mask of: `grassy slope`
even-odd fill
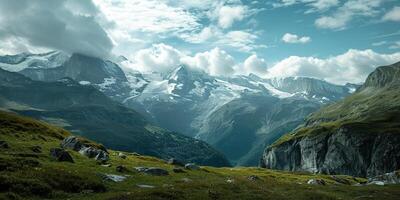
[[[153,157],[129,155],[127,159],[122,159],[116,156],[117,152],[110,150],[112,167],[103,167],[97,164],[94,160],[86,158],[75,152],[69,150],[76,163],[63,163],[52,161],[49,155],[49,148],[58,147],[62,138],[70,134],[67,131],[27,118],[4,112],[0,112],[0,141],[7,141],[11,148],[5,149],[0,149],[0,198],[18,198],[41,199],[45,198],[64,199],[352,199],[356,198],[367,199],[398,199],[400,192],[400,186],[369,186],[361,187],[336,185],[328,176],[282,172],[257,168],[222,168],[202,167],[202,170],[178,174],[172,172],[173,167],[158,159]],[[131,171],[122,173],[129,176],[125,182],[115,183],[102,181],[98,173],[122,174],[115,171],[116,165],[123,165]],[[169,170],[171,175],[163,177],[157,177],[140,174],[131,169],[138,166],[158,166]],[[322,178],[329,183],[325,186],[310,186],[305,182],[312,178]],[[153,185],[157,188],[150,189],[138,188],[137,184]],[[246,180],[249,175],[258,175],[261,180],[253,181]],[[40,146],[42,153],[36,153],[32,151],[32,146]],[[185,183],[181,178],[190,178],[191,182]],[[226,183],[227,179],[234,179],[235,183]],[[353,179],[343,176],[348,179],[355,183]]]

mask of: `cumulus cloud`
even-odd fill
[[[383,0],[349,0],[337,9],[332,15],[328,16],[322,16],[315,21],[315,25],[319,28],[328,29],[344,29],[353,18],[362,16],[363,17],[369,17],[376,16],[379,12],[379,7],[383,2]]]
[[[218,48],[215,48],[210,51],[207,51],[202,53],[198,53],[194,56],[192,57],[187,57],[183,58],[182,62],[196,69],[198,69],[202,70],[211,75],[220,76],[228,76],[233,74],[234,73],[234,69],[235,63],[234,58],[225,51]]]
[[[388,12],[383,16],[383,20],[388,21],[400,21],[400,7],[398,6],[396,6]]]
[[[318,78],[327,80],[327,81],[339,84],[344,84],[348,82],[355,83],[359,83],[364,81],[368,75],[370,73],[378,66],[390,64],[400,61],[400,53],[386,54],[379,54],[370,49],[366,50],[359,50],[351,49],[343,54],[325,59],[323,59],[312,57],[305,57],[291,56],[277,63],[268,69],[268,77],[304,76]]]
[[[267,65],[266,61],[262,58],[260,58],[256,55],[255,54],[250,56],[244,61],[243,66],[245,75],[254,74],[258,75],[259,76],[264,76],[267,72]]]
[[[311,41],[311,38],[306,36],[301,37],[301,36],[296,35],[296,34],[287,33],[283,35],[282,40],[283,41],[286,43],[307,43]]]
[[[60,0],[56,1],[50,0],[33,1],[29,0],[10,1],[4,0],[0,0],[0,40],[7,40],[26,41],[29,46],[43,47],[60,50],[71,53],[80,53],[92,56],[108,57],[113,47],[113,44],[105,30],[97,23],[96,18],[98,11],[96,7],[91,1],[69,0]]]
[[[149,72],[153,71],[162,72],[167,72],[177,67],[181,63],[181,59],[184,55],[180,51],[176,49],[171,46],[162,43],[160,44],[155,44],[150,48],[139,50],[134,57],[135,69],[144,72]]]
[[[231,6],[227,5],[219,8],[217,12],[218,12],[218,24],[223,28],[228,28],[232,26],[235,21],[239,21],[243,20],[245,16],[247,11],[247,7],[242,5]]]

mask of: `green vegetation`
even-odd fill
[[[105,167],[95,161],[68,149],[75,163],[57,162],[51,159],[49,153],[50,148],[59,147],[62,139],[70,134],[66,131],[31,119],[0,111],[0,141],[7,141],[8,147],[0,147],[0,199],[114,199],[231,199],[357,199],[398,199],[400,192],[400,187],[395,185],[387,186],[366,186],[360,187],[337,184],[330,176],[276,171],[258,168],[224,168],[204,167],[196,171],[185,170],[185,173],[175,173],[171,170],[175,167],[157,158],[126,153],[127,158],[123,159],[118,156],[118,152],[109,150],[111,167]],[[159,167],[169,170],[170,176],[151,176],[136,172],[133,168],[138,166]],[[128,175],[127,180],[118,183],[102,180],[101,174]],[[307,180],[315,178],[324,179],[327,184],[323,186],[307,185]],[[364,179],[340,176],[354,184],[365,181]],[[116,171],[116,166],[125,166],[129,170],[122,173]],[[141,184],[154,186],[154,188],[139,188]],[[251,175],[259,177],[254,180],[248,180]]]

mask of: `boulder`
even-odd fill
[[[69,153],[63,149],[59,148],[51,148],[50,151],[50,156],[56,160],[60,162],[69,162],[74,163],[73,159]]]
[[[102,150],[94,148],[95,147],[82,147],[79,151],[79,153],[89,158],[95,158],[95,160],[102,161],[107,161],[109,160],[109,156],[108,153]]]
[[[164,169],[160,168],[152,167],[149,168],[144,171],[144,173],[155,176],[164,176],[169,175],[168,171]]]
[[[103,179],[103,180],[116,182],[120,182],[124,181],[127,177],[127,176],[116,175],[112,174],[100,174],[100,175]]]
[[[309,179],[311,180],[307,181],[307,184],[314,185],[326,185],[326,182],[322,179]]]
[[[246,178],[250,181],[256,181],[260,179],[258,176],[254,175],[251,175]]]
[[[136,185],[140,188],[147,188],[148,189],[155,188],[155,186],[142,184],[138,184]]]
[[[185,171],[181,168],[173,168],[173,172],[176,173],[185,173]]]
[[[336,175],[332,175],[331,178],[338,183],[348,185],[352,184],[351,183],[349,180],[335,176]]]
[[[147,167],[134,167],[134,169],[138,172],[144,172],[149,168]]]
[[[368,183],[374,182],[383,182],[385,184],[400,184],[400,172],[389,172],[391,173],[386,173],[382,175],[373,177],[368,179]]]
[[[62,140],[61,147],[66,149],[67,148],[73,149],[75,151],[80,151],[83,146],[83,145],[79,138],[75,136],[68,136],[70,137],[66,137],[63,141]]]
[[[120,152],[118,153],[118,157],[122,159],[126,159],[127,157],[124,153]]]
[[[181,180],[186,183],[191,182],[192,182],[192,180],[188,178],[182,178]]]
[[[199,166],[193,163],[189,163],[185,165],[185,169],[192,170],[198,170],[201,168]]]
[[[125,167],[121,165],[120,165],[116,167],[116,171],[121,173],[130,171]]]
[[[9,146],[7,142],[5,141],[0,141],[0,148],[7,149],[9,148]]]
[[[184,166],[183,162],[182,162],[179,160],[174,158],[170,158],[168,161],[168,164],[180,166]]]

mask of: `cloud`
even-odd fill
[[[280,61],[268,69],[268,77],[277,77],[300,76],[312,77],[326,80],[327,81],[339,84],[344,84],[348,82],[355,83],[362,83],[370,73],[378,66],[390,64],[400,61],[400,53],[386,54],[379,54],[370,49],[366,50],[361,50],[349,49],[346,53],[325,59],[323,59],[312,57],[305,57],[291,56]]]
[[[294,5],[299,4],[304,4],[309,7],[311,8],[305,12],[307,13],[318,12],[321,12],[329,9],[336,6],[340,4],[339,0],[280,0],[279,2],[271,4],[275,7],[285,7]]]
[[[267,72],[267,65],[266,61],[262,58],[259,58],[256,54],[250,56],[244,61],[243,65],[244,71],[244,75],[255,74],[259,76],[265,76],[265,75]]]
[[[218,18],[218,22],[219,26],[226,29],[231,27],[235,21],[240,21],[244,19],[246,15],[247,11],[247,7],[242,5],[237,5],[233,6],[223,6],[219,8],[216,12],[218,12],[217,14]]]
[[[135,54],[134,59],[135,64],[134,65],[134,69],[144,72],[152,72],[154,71],[163,73],[168,72],[177,67],[181,63],[181,59],[184,55],[180,51],[176,49],[171,46],[161,43],[159,44],[155,44],[150,48],[140,50]]]
[[[383,16],[383,20],[388,21],[395,21],[399,22],[400,20],[400,7],[398,6],[396,6],[388,12]]]
[[[390,47],[389,45],[389,49],[400,49],[400,41],[398,41],[394,42]]]
[[[255,50],[256,49],[261,48],[265,48],[268,46],[256,43],[258,36],[248,31],[240,30],[242,31],[229,31],[229,32],[225,34],[220,36],[220,37],[216,43],[218,45],[222,45],[232,47],[236,50],[244,52],[250,52]]]
[[[322,16],[315,20],[315,24],[318,28],[327,29],[345,29],[349,22],[353,20],[353,18],[358,17],[369,17],[376,16],[380,12],[378,7],[382,4],[383,0],[349,0],[336,10],[332,15],[328,16]]]
[[[235,62],[233,58],[233,57],[223,50],[222,50],[218,48],[215,48],[210,51],[207,51],[202,53],[198,53],[194,56],[192,57],[186,57],[182,59],[183,63],[193,68],[202,70],[211,75],[218,76],[228,76],[234,74],[234,70]]]
[[[69,0],[61,0],[57,1],[49,0],[36,1],[26,0],[14,1],[0,0],[0,39],[4,41],[6,40],[15,41],[25,41],[27,46],[43,47],[47,48],[60,50],[71,53],[80,53],[92,56],[104,57],[108,57],[113,47],[113,44],[105,30],[97,23],[96,18],[98,11],[96,7],[91,1]],[[21,48],[21,51],[25,51],[26,49]]]
[[[372,46],[381,46],[387,44],[387,41],[379,41],[381,42],[376,42],[372,43]]]
[[[306,36],[301,37],[295,34],[287,33],[283,35],[282,40],[283,41],[286,43],[307,43],[311,41],[311,38]]]

